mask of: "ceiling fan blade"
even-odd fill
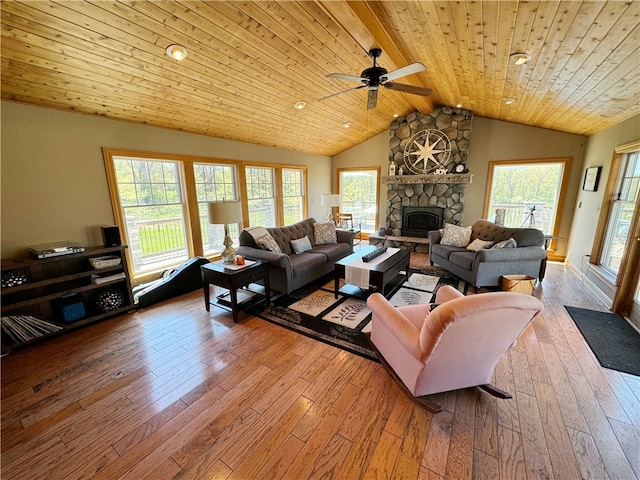
[[[389,81],[422,71],[426,70],[426,66],[421,63],[417,62],[406,66],[387,73],[380,78],[382,83]]]
[[[320,98],[319,101],[322,101],[336,96],[347,92],[363,88],[367,85],[362,85],[360,86],[359,86],[351,88]]]
[[[358,76],[345,74],[336,73],[332,73],[327,75],[327,77],[333,78],[337,78],[349,81],[363,82],[367,80],[367,79]]]
[[[415,94],[416,95],[428,96],[432,93],[432,89],[415,86],[411,85],[396,83],[385,83],[383,87],[393,90],[405,93]]]
[[[369,90],[368,95],[367,105],[367,109],[372,109],[376,107],[377,103],[377,100],[378,88]]]

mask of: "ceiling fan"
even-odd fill
[[[372,109],[376,107],[378,90],[380,86],[396,91],[418,95],[427,96],[432,93],[431,89],[393,82],[395,79],[426,70],[426,67],[421,63],[417,62],[395,70],[388,72],[385,68],[378,66],[376,62],[382,53],[381,48],[372,48],[368,54],[373,60],[373,66],[363,70],[359,77],[354,75],[336,73],[332,73],[326,76],[333,78],[337,78],[350,81],[355,81],[363,84],[319,99],[324,100],[350,91],[368,87],[368,94],[367,109]]]

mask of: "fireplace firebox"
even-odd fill
[[[402,210],[402,229],[401,227],[402,236],[417,237],[426,237],[428,232],[432,230],[436,230],[442,228],[443,224],[443,219],[444,209],[440,207],[413,207],[405,206]]]

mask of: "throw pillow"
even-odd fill
[[[511,238],[508,239],[497,243],[491,248],[497,249],[506,248],[513,248],[517,247],[517,243],[515,239]]]
[[[291,240],[292,250],[297,254],[305,252],[312,249],[309,237],[305,235],[305,237],[299,239]]]
[[[332,222],[326,222],[324,223],[314,223],[314,240],[316,245],[329,244],[337,244],[337,237],[335,229],[335,224]]]
[[[271,251],[277,253],[283,253],[280,247],[277,243],[275,239],[268,233],[256,240],[257,245],[262,249]]]
[[[475,239],[474,241],[469,244],[466,248],[467,250],[474,251],[479,251],[479,250],[491,248],[494,242],[490,241],[484,241],[480,239]]]
[[[444,230],[441,241],[440,240],[441,245],[460,247],[466,247],[470,244],[471,227],[464,227],[448,223],[445,223]]]

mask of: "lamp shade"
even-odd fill
[[[208,214],[208,219],[210,224],[225,224],[240,223],[242,220],[242,211],[241,202],[237,201],[233,201],[229,202],[207,202]]]
[[[340,204],[340,198],[339,194],[321,194],[321,206],[326,207],[330,207],[339,206]]]

